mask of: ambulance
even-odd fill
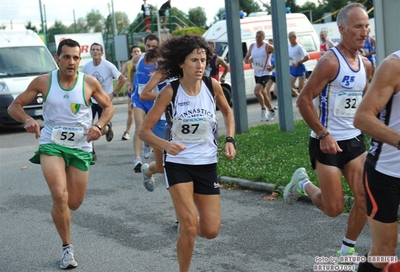
[[[319,37],[315,31],[313,26],[305,15],[300,13],[286,13],[287,32],[295,31],[299,41],[309,54],[310,60],[304,63],[307,69],[308,76],[312,72],[320,56],[319,47]],[[251,44],[255,43],[256,32],[260,30],[265,31],[265,43],[268,39],[273,38],[272,25],[272,16],[264,14],[266,12],[260,12],[256,13],[252,13],[247,17],[240,19],[240,27],[242,46],[242,59],[246,55]],[[215,42],[216,49],[215,53],[220,56],[229,64],[229,51],[227,31],[226,20],[221,20],[212,25],[203,35],[206,40]],[[255,98],[254,91],[255,83],[254,76],[254,72],[251,64],[247,64],[243,63],[244,71],[246,99],[250,99]],[[230,71],[225,78],[227,83],[221,84],[225,94],[229,102],[231,92],[230,79]],[[220,75],[224,69],[221,66]]]

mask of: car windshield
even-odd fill
[[[16,76],[33,75],[38,75],[50,72],[51,71],[57,69],[57,68],[52,57],[46,49],[45,47],[41,46],[34,47],[30,46],[31,47],[20,47],[0,48],[0,78]]]

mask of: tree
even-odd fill
[[[89,32],[103,32],[104,30],[104,18],[99,11],[100,10],[96,10],[92,9],[86,16],[86,20],[87,26],[86,30]]]
[[[197,26],[201,28],[205,28],[207,27],[206,22],[207,22],[207,18],[205,13],[204,8],[198,7],[190,9],[189,8],[188,16],[190,21],[194,23]]]
[[[222,19],[222,14],[225,13],[225,8],[220,8],[217,13],[214,17],[214,23]]]
[[[47,39],[49,43],[53,43],[55,42],[55,38],[54,35],[59,34],[64,34],[69,33],[69,29],[67,26],[63,25],[61,21],[58,21],[56,20],[53,26],[48,29],[46,35],[47,33]],[[43,32],[43,30],[40,31]]]
[[[205,33],[205,29],[196,27],[189,27],[187,28],[177,29],[170,34],[173,36],[182,36],[188,34],[194,34],[201,35]]]
[[[37,26],[32,25],[31,21],[29,21],[25,26],[26,29],[30,29],[37,33],[38,33],[38,31],[36,27]]]
[[[257,12],[262,11],[261,7],[257,3],[252,0],[239,0],[239,5],[240,9],[241,9],[248,14],[252,13],[253,12]]]
[[[71,25],[70,28],[73,32],[70,33],[85,33],[89,32],[88,30],[88,26],[86,21],[87,20],[83,18],[79,18],[76,23]]]

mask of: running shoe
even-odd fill
[[[358,258],[358,255],[355,250],[354,248],[349,248],[346,254],[344,255],[341,254],[341,250],[338,250],[337,253],[337,261],[336,265],[354,265],[354,270],[352,271],[356,272],[358,270],[359,262],[357,256]]]
[[[151,146],[144,142],[143,145],[143,155],[144,159],[148,159],[150,156],[152,150]]]
[[[306,172],[305,168],[298,168],[294,173],[292,176],[291,180],[286,186],[284,191],[284,195],[283,195],[286,202],[286,203],[290,204],[294,204],[300,196],[303,196],[307,194],[301,190],[299,184],[302,181],[309,178]]]
[[[267,117],[266,121],[270,121],[274,120],[274,118],[276,115],[277,114],[276,111],[269,111]]]
[[[265,110],[261,110],[260,119],[261,123],[263,121],[267,121],[268,119],[267,118],[267,114],[268,114],[266,110],[264,109]]]
[[[144,186],[146,189],[147,190],[151,192],[154,191],[154,177],[152,174],[151,177],[147,177],[146,173],[148,169],[149,165],[150,164],[145,163],[141,168],[142,174],[143,174],[144,182]]]
[[[140,158],[136,158],[133,163],[134,169],[134,170],[136,173],[140,173],[141,171],[142,163]]]
[[[72,269],[77,267],[78,265],[74,257],[74,250],[72,244],[69,245],[63,248],[63,251],[60,262],[60,268],[63,269]]]
[[[106,138],[107,142],[109,142],[113,139],[114,135],[112,128],[112,123],[110,122],[106,125],[108,126],[108,130],[106,134]]]
[[[122,140],[129,140],[130,138],[130,136],[128,132],[124,132],[123,137],[122,135]]]

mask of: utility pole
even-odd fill
[[[41,0],[39,0],[40,15],[41,19],[41,23],[42,33],[43,31],[45,38],[46,36],[46,40],[47,40],[46,33],[44,25],[43,13],[42,9],[42,5]]]
[[[113,0],[111,0],[112,13],[113,21],[113,28],[114,40],[113,38],[114,42],[114,58],[116,61],[116,49],[115,38],[117,35],[117,30],[116,19],[114,9],[114,5]],[[118,60],[117,65],[118,69],[121,70],[121,65],[119,61]]]
[[[75,11],[73,8],[73,13],[74,27],[74,32],[77,33],[77,27],[76,22]]]

